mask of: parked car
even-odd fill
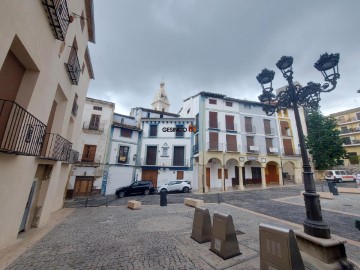
[[[326,170],[325,173],[325,180],[327,181],[331,181],[340,182],[340,183],[344,181],[351,181],[351,182],[355,181],[355,179],[354,175],[349,174],[344,170]]]
[[[190,181],[178,180],[173,180],[175,181],[171,181],[166,184],[162,185],[158,187],[158,192],[160,192],[162,190],[167,190],[165,191],[170,192],[177,191],[187,193],[191,190],[192,190],[191,182]]]
[[[141,194],[148,195],[155,192],[156,191],[152,182],[153,181],[143,180],[141,181],[135,182],[128,186],[117,188],[115,194],[120,198],[121,198],[127,195],[132,194]]]

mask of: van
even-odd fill
[[[328,181],[333,181],[338,182],[340,183],[344,181],[348,181],[352,182],[355,181],[355,177],[353,175],[349,174],[344,170],[326,170],[325,173],[325,180]]]

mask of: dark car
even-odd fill
[[[141,194],[148,195],[155,192],[156,191],[152,182],[152,181],[143,180],[141,181],[135,182],[130,185],[125,187],[121,187],[116,190],[115,194],[120,198],[130,194]]]

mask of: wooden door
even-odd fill
[[[267,165],[267,170],[268,174],[266,176],[266,183],[275,182],[279,183],[279,175],[277,173],[278,169],[277,171],[277,166],[275,165]]]
[[[231,131],[235,130],[234,120],[234,116],[232,115],[225,115],[226,130],[230,130]]]
[[[239,167],[237,166],[233,167],[235,168],[235,176],[236,177],[232,178],[232,186],[240,185],[239,184]]]
[[[92,188],[94,179],[92,178],[76,178],[74,190],[73,197],[91,196]]]
[[[292,144],[292,140],[290,139],[283,139],[283,141],[284,151],[285,155],[290,155],[290,156],[294,155],[293,147]]]
[[[180,180],[184,179],[184,171],[177,171],[177,178],[175,179]]]
[[[284,136],[289,136],[288,131],[289,127],[289,123],[286,121],[280,121],[281,135]]]
[[[87,162],[94,162],[96,150],[97,146],[95,145],[84,145],[83,152],[82,161]]]
[[[252,177],[253,182],[252,180],[252,182],[257,184],[261,184],[261,179],[262,181],[261,174],[261,168],[259,167],[251,167]]]
[[[209,189],[210,187],[210,168],[206,168],[206,185]]]
[[[157,186],[158,171],[156,170],[144,170],[142,171],[142,175],[141,179],[143,180],[147,180],[152,181],[152,182],[154,186],[155,189]]]

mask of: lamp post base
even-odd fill
[[[330,233],[330,229],[327,224],[322,221],[316,221],[305,219],[303,224],[304,228],[304,232],[309,235],[314,237],[326,239],[330,239],[331,237]]]

